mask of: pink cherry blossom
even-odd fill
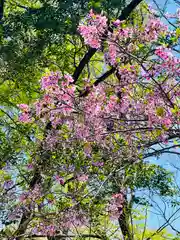
[[[30,113],[22,113],[21,115],[20,113],[19,120],[20,122],[27,123],[31,123],[32,121],[32,119],[30,115],[28,114]]]
[[[118,19],[114,21],[113,24],[113,25],[117,27],[118,26],[120,25],[121,21]]]
[[[30,111],[30,107],[26,104],[19,104],[18,106],[21,110],[21,111],[25,112],[29,112]]]
[[[55,178],[58,183],[62,185],[64,185],[64,179],[61,177],[57,175],[56,177],[55,175]]]
[[[93,48],[100,48],[101,44],[101,39],[107,27],[107,18],[104,16],[99,15],[95,15],[92,10],[91,10],[87,20],[87,25],[81,24],[79,25],[78,30],[83,37],[85,41],[85,43]]]
[[[82,174],[84,175],[80,175],[77,177],[78,181],[82,182],[86,182],[88,179],[88,175]]]

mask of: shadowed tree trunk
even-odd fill
[[[130,214],[131,210],[129,207],[129,205],[127,199],[127,195],[125,192],[124,197],[124,201],[123,205],[122,214],[120,215],[118,220],[119,224],[124,240],[134,240],[130,226],[130,221],[129,223],[130,218]],[[121,212],[121,209],[120,210]]]

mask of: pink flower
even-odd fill
[[[97,167],[101,167],[104,166],[104,162],[92,162],[92,165]]]
[[[25,112],[26,113],[22,113],[19,117],[19,121],[25,123],[31,123],[32,121],[32,119],[29,114]]]
[[[122,202],[124,198],[122,193],[116,193],[118,194],[114,194],[113,193],[112,198],[121,200]]]
[[[112,194],[112,198],[109,204],[108,208],[111,218],[117,219],[122,213],[124,200],[124,196],[123,193],[118,193],[113,195]]]
[[[115,44],[113,43],[109,43],[109,50],[108,48],[109,52],[108,51],[109,58],[111,65],[115,65],[116,63],[117,52],[117,48]]]
[[[30,164],[27,164],[27,169],[30,170],[34,168],[32,167],[34,167],[32,163],[28,163]]]
[[[69,75],[64,75],[64,77],[67,81],[67,84],[69,84],[73,82],[74,81],[72,77]]]
[[[114,26],[118,27],[120,25],[121,21],[118,19],[114,21],[113,24]]]
[[[19,200],[20,202],[24,202],[28,197],[28,193],[23,193],[19,196]]]
[[[85,43],[93,48],[97,48],[96,49],[100,48],[101,44],[101,39],[107,27],[107,18],[104,16],[99,15],[95,15],[92,10],[91,10],[88,16],[86,25],[84,25],[84,23],[79,25],[78,30],[83,37],[85,41]]]
[[[64,179],[61,177],[57,175],[56,177],[55,175],[55,178],[58,183],[62,185],[64,185]]]
[[[172,124],[172,122],[170,118],[165,118],[165,120],[164,118],[162,122],[165,126],[165,127],[169,128]]]
[[[88,175],[83,174],[83,175],[77,177],[78,181],[82,182],[86,182],[88,179]]]
[[[29,106],[26,104],[19,104],[18,107],[24,112],[29,112],[30,110]]]
[[[50,75],[44,76],[41,80],[41,86],[42,90],[44,90],[48,88],[49,87],[57,86],[58,84],[59,79],[60,77],[59,73],[55,72],[57,73],[51,73]]]

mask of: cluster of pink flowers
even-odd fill
[[[67,119],[62,117],[65,116],[70,116],[70,115],[73,110],[74,104],[75,86],[71,84],[73,81],[72,77],[68,75],[61,76],[59,73],[52,73],[42,78],[41,83],[42,88],[44,91],[44,95],[42,99],[38,100],[35,104],[36,112],[36,116],[40,118],[42,122],[46,122],[48,119],[52,124],[55,129],[57,125],[62,124],[62,123],[67,121]]]
[[[95,15],[92,10],[91,10],[87,18],[87,25],[81,24],[79,25],[78,30],[83,37],[85,41],[85,43],[93,48],[97,48],[97,49],[101,47],[101,42],[103,35],[105,32],[107,28],[107,18],[104,16],[99,15]]]
[[[136,83],[136,81],[138,78],[137,70],[136,70],[135,66],[131,65],[130,64],[129,68],[124,68],[126,67],[120,68],[119,67],[118,71],[120,78],[120,82],[121,86],[127,86],[131,83]]]
[[[66,229],[67,228],[69,229],[73,227],[77,227],[86,226],[88,224],[88,220],[86,216],[86,212],[82,211],[84,210],[76,209],[72,209],[74,208],[70,209],[69,210],[64,212],[63,214],[62,212],[62,217],[61,215],[59,219],[60,221],[61,227]]]
[[[41,79],[41,89],[44,90],[45,90],[52,87],[58,87],[58,82],[61,76],[59,72],[56,72],[56,73],[45,76]]]
[[[122,213],[123,211],[124,196],[122,192],[120,193],[119,193],[112,195],[112,197],[108,207],[108,211],[110,215],[111,218],[114,219],[118,219]]]
[[[169,58],[173,57],[173,55],[171,51],[161,46],[157,48],[156,47],[155,54],[164,60],[168,60]]]
[[[153,17],[149,19],[148,20],[148,21],[144,29],[146,30],[142,33],[141,34],[141,38],[148,42],[152,42],[157,40],[159,36],[167,32],[168,28],[160,19]]]
[[[83,175],[79,175],[77,178],[78,181],[82,182],[86,182],[88,179],[88,175],[82,174]]]
[[[86,98],[82,99],[78,104],[75,100],[75,87],[70,83],[74,80],[69,76],[64,78],[68,81],[61,81],[58,86],[56,81],[53,80],[54,84],[48,83],[47,87],[44,89],[45,93],[42,99],[35,103],[36,109],[36,115],[41,121],[46,123],[50,121],[53,127],[47,135],[44,143],[47,148],[52,149],[57,145],[61,138],[62,130],[57,130],[55,126],[62,125],[66,125],[71,136],[73,136],[86,141],[92,140],[101,141],[105,139],[104,136],[110,130],[118,130],[119,126],[124,126],[122,122],[117,125],[110,118],[120,118],[121,113],[125,115],[127,120],[133,116],[134,120],[138,120],[140,115],[148,118],[148,126],[152,127],[163,125],[168,129],[172,126],[174,121],[175,121],[174,116],[168,105],[167,99],[165,98],[158,85],[155,85],[153,93],[144,93],[141,99],[137,96],[134,95],[135,87],[139,85],[138,80],[141,75],[136,71],[134,66],[130,66],[127,68],[122,68],[118,70],[121,79],[119,83],[112,92],[110,96],[106,94],[109,89],[102,85],[93,88]],[[172,88],[172,81],[167,82],[166,88],[162,87],[166,93],[167,91]],[[92,148],[87,145],[84,150],[86,155],[90,156]],[[151,75],[156,76],[157,70],[153,70],[149,72],[149,79]],[[166,56],[161,49],[157,49],[156,54]],[[170,93],[173,97],[171,101],[175,102],[177,97],[173,94],[175,90]],[[164,70],[159,67],[160,72]],[[55,72],[52,76],[57,76]],[[160,109],[165,105],[163,110]],[[131,127],[133,122],[131,120]]]
[[[26,192],[24,192],[19,196],[19,200],[22,205],[23,203],[23,206],[31,204],[32,205],[34,205],[35,204],[37,199],[39,199],[41,196],[41,189],[39,185],[36,185],[33,189]]]
[[[111,116],[117,105],[117,100],[118,100],[117,96],[113,96],[112,94],[109,98],[106,94],[104,86],[99,86],[92,89],[92,90],[86,98],[81,102],[80,106],[82,110],[83,114],[83,116],[82,120],[75,123],[75,133],[78,138],[83,139],[91,140],[96,139],[96,141],[100,141],[103,137],[102,134],[107,132],[107,121],[109,120],[104,120],[107,118]]]
[[[109,64],[110,63],[112,66],[116,65],[117,61],[116,63],[116,59],[118,54],[117,51],[118,53],[118,47],[116,46],[116,42],[113,42],[109,41],[108,57]]]
[[[117,27],[122,23],[120,22],[123,22],[118,19],[114,21],[113,24],[113,25]]]
[[[164,103],[163,98],[160,98],[154,95],[155,96],[151,96],[147,97],[148,104],[146,105],[145,110],[146,115],[147,113],[148,118],[148,122],[150,127],[155,126],[161,125],[165,125],[165,127],[169,129],[171,126],[173,122],[173,117],[172,112],[167,109],[167,106],[164,106],[163,110],[162,107]],[[161,111],[160,113],[158,112]]]
[[[116,20],[113,24],[117,29],[112,33],[107,31],[108,41],[108,60],[111,65],[117,65],[117,59],[121,59],[126,54],[126,50],[133,52],[137,48],[136,44],[131,43],[136,39],[141,42],[145,42],[149,43],[157,40],[159,36],[167,32],[167,26],[161,22],[157,17],[151,16],[148,21],[143,27],[144,31],[139,28],[128,27],[122,27],[120,20]],[[78,29],[80,33],[84,39],[86,44],[94,48],[100,48],[101,44],[101,40],[104,33],[107,28],[107,20],[105,16],[100,15],[96,15],[91,11],[87,19],[87,24],[81,23]],[[124,53],[119,47],[120,45],[124,46],[127,45],[127,49],[124,49]],[[129,41],[130,38],[132,41],[130,44],[123,44]]]
[[[22,113],[20,114],[19,119],[20,122],[28,123],[32,122],[32,118],[30,114],[30,109],[28,105],[26,104],[19,104],[18,106],[20,109]]]
[[[29,112],[30,110],[29,106],[26,104],[19,104],[18,107],[24,112]]]
[[[61,138],[62,131],[55,128],[60,125],[67,125],[69,136],[87,141],[91,140],[104,141],[105,137],[108,131],[117,130],[125,125],[121,122],[117,124],[110,118],[121,118],[122,114],[128,120],[138,120],[141,114],[145,119],[148,118],[148,127],[156,127],[162,125],[169,129],[175,121],[174,116],[169,106],[168,100],[166,93],[167,91],[172,103],[176,102],[178,94],[177,89],[173,89],[171,78],[160,89],[158,84],[155,84],[154,79],[161,77],[165,70],[167,76],[175,78],[179,73],[179,60],[173,56],[170,50],[163,47],[157,47],[155,51],[156,56],[160,57],[161,61],[157,63],[147,71],[142,68],[142,73],[140,66],[127,66],[116,69],[119,76],[119,82],[111,92],[111,94],[107,94],[109,88],[102,85],[90,88],[88,96],[76,103],[75,88],[72,77],[68,75],[63,76],[59,73],[52,73],[42,78],[41,83],[41,87],[44,92],[44,96],[35,103],[36,111],[36,116],[44,123],[51,122],[53,129],[46,135],[45,144],[46,148],[53,149]],[[152,42],[157,40],[158,36],[167,31],[167,27],[158,19],[151,15],[149,20],[144,26],[145,32],[138,28],[128,27],[122,27],[121,22],[117,20],[115,23],[116,27],[114,32],[108,34],[108,60],[111,65],[117,66],[118,62],[117,60],[123,58],[127,52],[132,52],[137,50],[133,40],[138,39],[139,43]],[[101,15],[95,15],[92,10],[88,15],[86,24],[79,25],[79,31],[84,38],[86,43],[93,47],[99,48],[101,43],[102,36],[107,28],[107,18]],[[140,84],[144,78],[152,81],[154,86],[153,92],[149,93],[145,91],[141,97],[136,96],[136,92],[140,91]],[[26,105],[22,105],[23,116],[20,116],[20,120],[25,122],[29,120],[29,107]],[[91,153],[91,148],[85,147],[84,151],[86,155],[90,157]],[[122,52],[120,45],[127,46]],[[144,126],[144,122],[139,122],[140,126]],[[165,105],[163,110],[161,110],[161,105]],[[136,123],[131,121],[131,126]],[[130,123],[125,123],[127,128]],[[129,44],[129,39],[133,41]]]
[[[171,50],[164,47],[158,47],[155,51],[155,53],[159,58],[160,56],[161,62],[158,66],[159,70],[161,69],[162,71],[165,70],[167,75],[168,72],[169,76],[172,76],[177,75],[177,78],[180,74],[180,59],[179,59],[173,55]]]
[[[58,175],[56,175],[55,178],[58,183],[62,185],[64,185],[64,178]]]
[[[98,167],[103,167],[104,166],[104,162],[92,162],[92,165]]]

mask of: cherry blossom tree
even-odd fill
[[[9,219],[15,222],[14,229],[8,237],[14,239],[22,239],[26,237],[40,236],[63,238],[82,238],[111,239],[117,228],[121,230],[118,236],[130,240],[134,239],[131,223],[132,206],[135,201],[135,188],[146,187],[142,184],[130,185],[137,174],[141,174],[146,167],[145,159],[152,156],[158,156],[163,153],[179,154],[178,150],[180,133],[179,126],[180,117],[179,110],[179,88],[180,62],[175,53],[179,37],[179,9],[175,15],[174,30],[169,30],[152,9],[145,4],[140,5],[136,13],[144,11],[139,17],[133,19],[129,18],[135,9],[141,1],[133,0],[121,13],[118,19],[107,19],[106,13],[96,14],[92,9],[85,19],[81,21],[77,30],[83,39],[88,50],[73,73],[49,72],[43,76],[40,82],[42,95],[31,106],[23,103],[18,105],[20,111],[19,122],[32,128],[30,140],[23,148],[23,154],[27,156],[27,161],[18,173],[14,172],[16,184],[7,176],[14,168],[6,165],[2,173],[5,183],[3,187],[3,194],[6,198],[3,203],[7,206],[7,198],[12,207],[7,214]],[[156,184],[161,195],[173,194],[169,187],[165,192],[160,191],[161,187]],[[98,66],[102,74],[96,77],[96,60],[100,62]],[[164,170],[160,169],[153,177],[161,175]],[[138,172],[130,172],[138,168]],[[20,181],[26,182],[22,186]]]

